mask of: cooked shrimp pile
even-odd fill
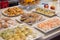
[[[48,20],[44,21],[39,24],[38,25],[39,28],[46,30],[51,30],[49,29],[54,28],[60,26],[60,19],[56,17],[52,18]]]

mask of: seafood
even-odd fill
[[[60,18],[56,17],[52,18],[51,18],[38,24],[38,27],[44,30],[49,30],[53,28],[55,28],[59,26],[60,26]]]

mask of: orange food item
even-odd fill
[[[51,6],[50,9],[55,10],[55,6]]]
[[[24,13],[23,9],[22,9],[18,7],[11,7],[13,8],[9,8],[3,12],[8,16],[15,16],[24,14]]]
[[[6,21],[3,25],[3,28],[8,28],[8,23]]]
[[[24,0],[26,3],[34,1],[35,0]]]
[[[57,18],[52,18],[48,20],[42,22],[38,24],[38,27],[42,29],[46,30],[57,27],[58,26],[60,26],[60,19],[56,17]]]
[[[33,5],[38,4],[40,0],[18,0],[21,2],[19,3],[25,6],[29,5]]]

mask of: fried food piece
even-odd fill
[[[36,13],[27,13],[23,15],[22,15],[20,20],[23,22],[28,23],[33,23],[37,21],[41,20],[42,16]]]
[[[14,16],[18,15],[22,14],[20,15],[24,14],[24,13],[22,9],[17,7],[12,7],[14,8],[8,8],[8,9],[4,11],[6,15],[10,16]]]

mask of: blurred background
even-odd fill
[[[0,0],[0,8],[4,8],[14,6],[18,5],[19,0]],[[40,0],[43,5],[44,3],[43,2],[47,3],[51,2],[52,0]],[[53,1],[57,1],[58,0],[54,0]]]

